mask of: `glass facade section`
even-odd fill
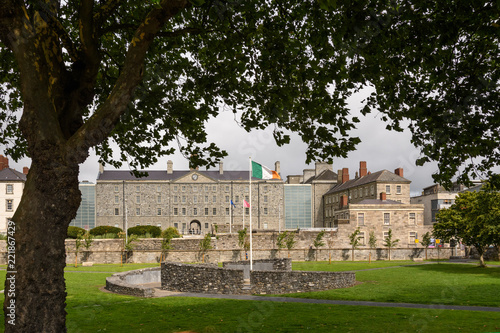
[[[312,194],[311,185],[284,185],[285,223],[285,229],[308,228],[312,228]]]
[[[95,184],[88,182],[84,182],[79,184],[79,189],[82,195],[80,206],[77,212],[76,218],[71,221],[70,225],[82,228],[88,230],[94,228],[96,219],[95,214]]]

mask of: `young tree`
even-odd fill
[[[313,242],[313,246],[315,247],[316,251],[316,262],[317,260],[317,252],[319,248],[325,245],[324,241],[323,243],[323,238],[325,234],[325,231],[323,230],[321,231],[320,231]]]
[[[374,109],[393,120],[387,127],[399,129],[401,119],[409,119],[414,143],[422,148],[423,156],[419,163],[434,159],[441,168],[436,180],[449,181],[461,164],[470,160],[460,178],[465,179],[472,170],[489,170],[498,163],[499,121],[492,115],[499,109],[498,8],[493,0],[477,0],[464,5],[458,0],[443,3],[419,0],[358,3],[327,1],[256,1],[154,0],[150,1],[84,0],[78,1],[2,0],[0,4],[0,64],[4,75],[0,76],[0,143],[14,160],[28,155],[32,162],[20,204],[14,216],[16,248],[16,326],[8,324],[8,317],[4,316],[7,332],[65,332],[64,240],[69,223],[75,217],[81,197],[78,187],[79,166],[93,148],[103,162],[118,168],[124,160],[134,168],[144,168],[173,151],[170,142],[179,142],[181,151],[190,158],[190,166],[215,165],[226,153],[207,141],[204,126],[209,118],[217,115],[221,104],[232,107],[245,129],[274,127],[274,139],[281,145],[290,141],[287,131],[297,132],[308,146],[306,163],[316,159],[328,160],[354,149],[359,139],[349,135],[358,119],[349,114],[347,99],[364,86],[375,88],[362,113]],[[6,292],[4,308],[12,298]],[[114,154],[113,143],[121,149]],[[482,157],[478,167],[475,157]]]
[[[132,234],[125,240],[124,238],[124,246],[123,250],[125,255],[125,263],[127,263],[129,258],[133,251],[136,245],[136,244],[133,243],[140,237],[138,235]]]
[[[290,258],[290,250],[293,249],[296,243],[295,238],[295,232],[289,232],[285,239],[285,244],[288,251],[288,258]]]
[[[425,260],[429,259],[428,258],[427,254],[427,250],[431,243],[431,236],[429,232],[426,232],[423,236],[421,242],[421,243],[425,248]]]
[[[238,230],[238,246],[243,250],[247,249],[245,247],[245,246],[247,238],[247,230],[245,227],[244,229]],[[240,260],[242,260],[241,254],[241,250],[240,253]]]
[[[84,260],[88,260],[88,259],[90,248],[94,240],[93,241],[93,236],[88,230],[83,237],[83,246],[85,249],[86,254],[85,255],[86,259]]]
[[[162,235],[161,251],[160,264],[163,260],[164,257],[165,259],[167,255],[169,250],[173,248],[171,242],[173,238],[180,238],[181,236],[178,231],[175,227],[170,227],[168,228],[162,232],[161,237]]]
[[[369,259],[369,263],[371,263],[372,251],[372,250],[376,248],[377,240],[377,239],[373,230],[369,232],[369,238],[368,243],[370,248]]]
[[[75,240],[75,267],[77,267],[78,258],[78,254],[80,249],[82,245],[83,236],[83,232],[81,231],[79,231]]]
[[[203,239],[200,242],[199,248],[202,253],[202,262],[205,263],[205,255],[207,251],[213,248],[211,244],[211,236],[208,232]]]
[[[500,193],[492,191],[490,185],[486,184],[480,192],[465,192],[461,193],[455,198],[455,202],[450,208],[442,210],[436,215],[437,223],[433,227],[433,234],[437,237],[447,240],[453,238],[460,239],[464,245],[474,246],[480,257],[480,266],[485,267],[483,255],[489,246],[498,244],[500,237]]]
[[[391,259],[391,248],[395,247],[399,242],[399,239],[393,239],[392,230],[391,228],[390,230],[389,228],[387,237],[384,240],[384,246],[388,248],[388,256],[389,262]]]
[[[286,248],[286,240],[288,237],[288,231],[284,231],[280,233],[279,233],[277,237],[276,243],[278,248],[279,253],[282,249]]]
[[[334,233],[332,230],[330,233],[330,236],[327,241],[329,249],[329,264],[331,264],[331,251],[334,245]]]
[[[352,249],[352,261],[354,261],[354,253],[355,249],[357,249],[360,244],[360,239],[361,237],[359,236],[360,232],[360,228],[358,227],[353,233],[349,235],[350,244]]]

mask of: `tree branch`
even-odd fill
[[[108,0],[106,3],[99,6],[97,10],[94,15],[94,21],[96,24],[96,26],[102,26],[102,23],[118,8],[120,4],[120,0]]]
[[[89,148],[102,142],[111,132],[132,99],[135,89],[142,79],[144,61],[149,47],[153,40],[167,21],[182,10],[187,8],[191,5],[188,0],[163,0],[160,4],[160,8],[152,9],[136,31],[129,45],[122,72],[117,80],[113,89],[106,101],[95,113],[69,140],[67,146],[67,157],[77,163],[82,163],[87,157]]]

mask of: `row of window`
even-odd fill
[[[368,197],[368,192],[369,188],[370,190],[370,195],[373,196],[375,191],[375,186],[371,184],[370,188],[368,186],[367,186],[363,188],[355,189],[349,192],[349,199],[350,201],[353,195],[356,200],[359,196],[359,198]],[[336,195],[334,196],[327,196],[326,200],[328,204],[333,203],[338,203],[342,195]],[[391,190],[392,186],[390,185],[385,185],[386,189],[385,190],[386,194],[392,194]],[[402,194],[402,186],[400,185],[396,185],[396,194]]]
[[[409,232],[408,235],[408,243],[411,244],[415,244],[415,240],[417,239],[417,232]],[[364,231],[361,231],[358,235],[358,237],[359,235],[360,245],[367,245],[367,241],[366,236]],[[384,231],[383,234],[383,242],[388,236],[388,231]]]
[[[183,215],[183,216],[190,215],[187,208],[183,207],[179,210],[179,207],[173,207],[173,214],[174,216]],[[164,210],[161,208],[157,208],[156,212],[158,217],[164,215]],[[192,215],[197,216],[199,212],[198,208],[193,208]],[[137,216],[141,216],[141,208],[137,207],[135,214]],[[114,208],[114,215],[120,215],[120,208]],[[206,207],[204,210],[204,215],[207,216],[209,215],[210,209]],[[268,215],[268,208],[264,206],[263,211],[263,215]],[[225,207],[225,215],[230,216],[230,209]],[[217,215],[217,208],[212,208],[212,214],[213,216]],[[249,208],[245,208],[245,215],[249,215]]]
[[[173,196],[173,203],[186,203],[189,197],[186,196]],[[204,203],[209,203],[211,198],[212,204],[217,202],[217,196],[213,195],[210,199],[210,196],[204,196]],[[196,196],[196,195],[192,197],[192,201],[194,204],[203,202],[202,201],[203,196]],[[136,204],[141,204],[141,195],[137,195],[135,200]],[[162,196],[158,194],[156,202],[160,205],[162,202]],[[120,197],[117,195],[115,195],[114,203],[120,203]],[[241,198],[237,195],[235,198],[234,203],[239,203]],[[263,202],[266,203],[268,202],[268,196],[264,194],[263,198]],[[230,196],[225,196],[225,202],[228,203],[230,202]],[[245,200],[248,202],[250,197],[245,196]]]
[[[358,213],[357,216],[357,221],[359,226],[364,226],[365,224],[365,213]],[[383,220],[384,225],[390,225],[391,223],[391,213],[383,213]],[[416,214],[414,213],[409,213],[408,218],[409,216],[409,223],[412,224],[416,224]]]
[[[186,192],[187,190],[191,190],[194,192],[202,191],[204,187],[205,192],[217,192],[217,185],[204,185],[206,186],[200,185],[201,186],[195,185],[173,185],[172,188],[173,192],[179,192],[177,191]],[[120,192],[121,186],[115,184],[114,189],[115,192]],[[230,186],[228,185],[223,186],[225,192],[230,192]],[[141,192],[141,185],[136,185],[135,188],[136,192]],[[157,184],[156,190],[158,192],[162,192],[162,186]],[[263,191],[266,192],[270,189],[266,184],[263,188]],[[244,189],[245,192],[249,192],[249,186],[245,186]],[[12,186],[11,184],[6,186]]]

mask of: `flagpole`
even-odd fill
[[[250,208],[249,206],[250,214],[250,220],[249,224],[250,234],[250,271],[254,270],[253,269],[253,252],[252,231],[252,184],[251,180],[252,176],[252,161],[250,156],[249,158],[249,201]]]
[[[243,197],[242,204],[242,208],[243,214],[242,212],[243,218],[243,229],[245,229],[245,209],[244,200],[244,196]]]
[[[233,201],[230,200],[229,204],[230,208],[229,206],[230,210],[229,212],[230,214],[230,235],[232,232],[232,206],[231,202]]]

